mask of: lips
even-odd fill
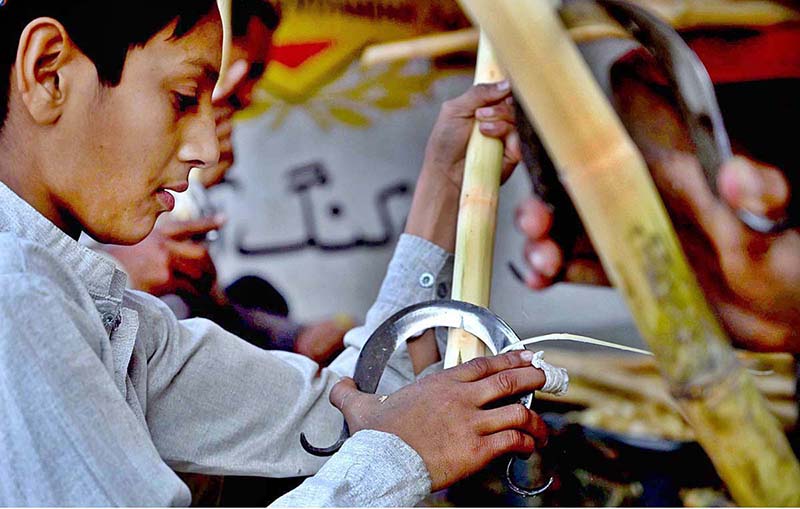
[[[175,206],[175,198],[167,189],[162,189],[157,192],[158,201],[163,205],[167,212],[171,212]]]

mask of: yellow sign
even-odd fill
[[[399,39],[435,31],[460,28],[469,24],[456,3],[451,0],[291,0],[281,2],[283,14],[281,25],[275,35],[271,62],[261,87],[272,95],[293,103],[303,102],[325,85],[336,79],[369,44]]]

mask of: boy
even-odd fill
[[[203,317],[211,320],[249,342],[264,349],[276,349],[303,354],[321,365],[328,365],[343,349],[343,337],[353,326],[353,321],[347,316],[302,325],[289,318],[289,306],[280,292],[258,276],[246,275],[224,289],[219,285],[215,263],[210,255],[205,237],[210,232],[224,226],[219,216],[180,220],[173,214],[160,220],[148,238],[133,246],[99,245],[93,246],[111,255],[126,273],[129,287],[163,298],[179,318]],[[214,99],[220,154],[218,163],[199,172],[201,184],[208,188],[221,183],[234,161],[232,138],[234,114],[251,103],[253,88],[265,71],[273,33],[279,24],[279,11],[265,0],[236,0],[231,3],[231,65],[225,74],[225,82],[217,85]]]
[[[546,435],[540,418],[519,404],[483,409],[494,400],[541,388],[544,374],[531,367],[528,351],[480,360],[425,378],[385,398],[359,393],[350,379],[335,385],[338,375],[294,354],[258,350],[203,319],[180,322],[154,297],[125,290],[125,277],[114,265],[75,242],[84,231],[100,242],[133,244],[149,234],[158,215],[175,205],[167,190],[184,190],[190,168],[216,164],[219,154],[211,97],[221,57],[221,22],[213,0],[155,0],[132,3],[101,0],[7,0],[0,8],[0,344],[0,410],[3,416],[0,462],[0,505],[187,505],[190,492],[172,471],[291,477],[313,474],[323,463],[298,447],[298,432],[307,431],[312,441],[332,440],[340,430],[339,407],[355,436],[312,478],[278,502],[285,505],[414,505],[431,490],[441,489],[507,453],[529,454]],[[433,290],[419,286],[419,272],[441,273],[452,247],[464,151],[476,109],[482,108],[485,134],[508,139],[513,127],[508,85],[477,87],[445,106],[431,139],[408,224],[380,294],[365,327],[352,333],[351,345],[362,344],[371,328],[399,307],[432,298]],[[401,359],[387,375],[396,385],[414,378]],[[515,165],[519,153],[510,142],[506,174]],[[353,368],[347,356],[337,367],[343,375]],[[432,345],[431,333],[416,341],[423,347]]]

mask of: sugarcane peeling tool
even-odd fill
[[[499,352],[495,342],[512,344],[520,341],[519,337],[507,323],[488,309],[464,302],[451,300],[436,300],[413,305],[398,312],[389,318],[374,331],[363,347],[357,361],[353,378],[359,390],[374,395],[391,356],[402,344],[428,330],[440,327],[463,329],[482,341],[494,356]],[[309,443],[304,433],[300,435],[301,446],[309,453],[316,456],[329,456],[335,454],[349,437],[349,429],[345,420],[339,439],[331,446],[323,448],[315,447]],[[552,477],[542,486],[530,489],[518,485],[513,478],[513,467],[518,458],[512,457],[509,461],[506,471],[506,481],[510,489],[519,495],[528,496],[536,496],[546,491],[553,483]],[[533,393],[522,398],[521,403],[530,408],[533,401]]]
[[[733,156],[731,145],[716,96],[713,83],[705,67],[697,55],[686,43],[674,28],[657,16],[645,9],[624,0],[596,0],[602,6],[625,27],[638,42],[652,54],[665,73],[672,89],[681,114],[695,147],[696,155],[702,167],[709,188],[717,195],[717,177],[719,168]],[[579,220],[572,207],[562,207],[570,201],[566,192],[558,181],[555,169],[541,141],[528,120],[517,100],[517,121],[523,147],[523,159],[530,172],[535,194],[554,208],[563,209],[564,218],[555,230],[562,231],[564,245],[568,246],[570,241],[580,229]],[[753,231],[768,234],[775,234],[800,226],[800,207],[795,197],[785,218],[772,219],[741,209],[735,211],[740,220]]]

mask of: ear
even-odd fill
[[[21,34],[15,66],[16,85],[23,101],[34,121],[40,124],[51,124],[58,120],[62,113],[66,95],[67,84],[63,78],[65,64],[69,62],[76,49],[68,37],[63,25],[51,18],[37,18],[30,23]]]

